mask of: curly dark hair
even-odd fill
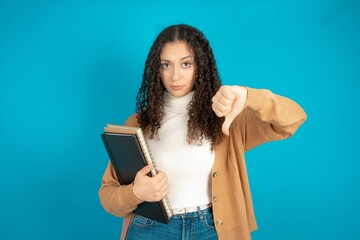
[[[213,52],[208,41],[203,34],[197,29],[188,25],[181,24],[179,25],[173,25],[166,28],[158,35],[149,52],[145,65],[142,83],[136,98],[137,102],[136,106],[137,120],[143,130],[149,126],[150,138],[157,136],[164,114],[164,96],[165,88],[162,82],[160,72],[160,54],[164,46],[167,42],[180,41],[185,42],[190,48],[194,54],[195,64],[195,75],[194,94],[189,104],[188,109],[189,119],[187,125],[188,125],[187,140],[189,144],[201,144],[204,138],[212,142],[212,148],[221,141],[223,135],[221,128],[224,119],[216,116],[211,107],[212,103],[212,98],[221,86],[221,82],[219,77]]]

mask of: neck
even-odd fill
[[[176,113],[187,113],[188,107],[188,105],[192,98],[194,94],[194,91],[189,92],[187,95],[180,97],[176,97],[171,95],[169,92],[165,91],[164,98],[164,110]]]

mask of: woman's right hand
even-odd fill
[[[135,179],[133,183],[133,192],[136,198],[142,201],[150,202],[154,202],[162,200],[168,193],[168,181],[167,177],[164,172],[158,171],[156,175],[150,178],[147,174],[153,169],[153,164],[149,164],[137,172]]]

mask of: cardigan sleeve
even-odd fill
[[[116,216],[121,217],[125,216],[129,214],[138,207],[137,206],[141,201],[137,199],[133,192],[132,188],[132,184],[128,185],[120,185],[114,169],[110,160],[102,178],[101,185],[98,193],[102,207],[108,212]],[[133,115],[126,121],[125,125],[130,126],[135,126],[136,121],[135,115]]]
[[[307,118],[307,116],[303,109],[295,102],[288,98],[274,94],[271,91],[263,89],[255,89],[247,87],[248,93],[244,109],[238,116],[235,121],[237,121],[234,127],[235,128],[239,127],[242,134],[243,142],[245,146],[245,150],[249,150],[263,143],[271,141],[284,139],[293,135],[300,126]]]

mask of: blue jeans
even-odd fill
[[[126,240],[170,240],[213,240],[218,239],[213,220],[212,207],[204,210],[199,210],[195,212],[183,214],[178,214],[171,217],[168,224],[164,224],[144,217],[139,215],[135,215],[130,225]]]

